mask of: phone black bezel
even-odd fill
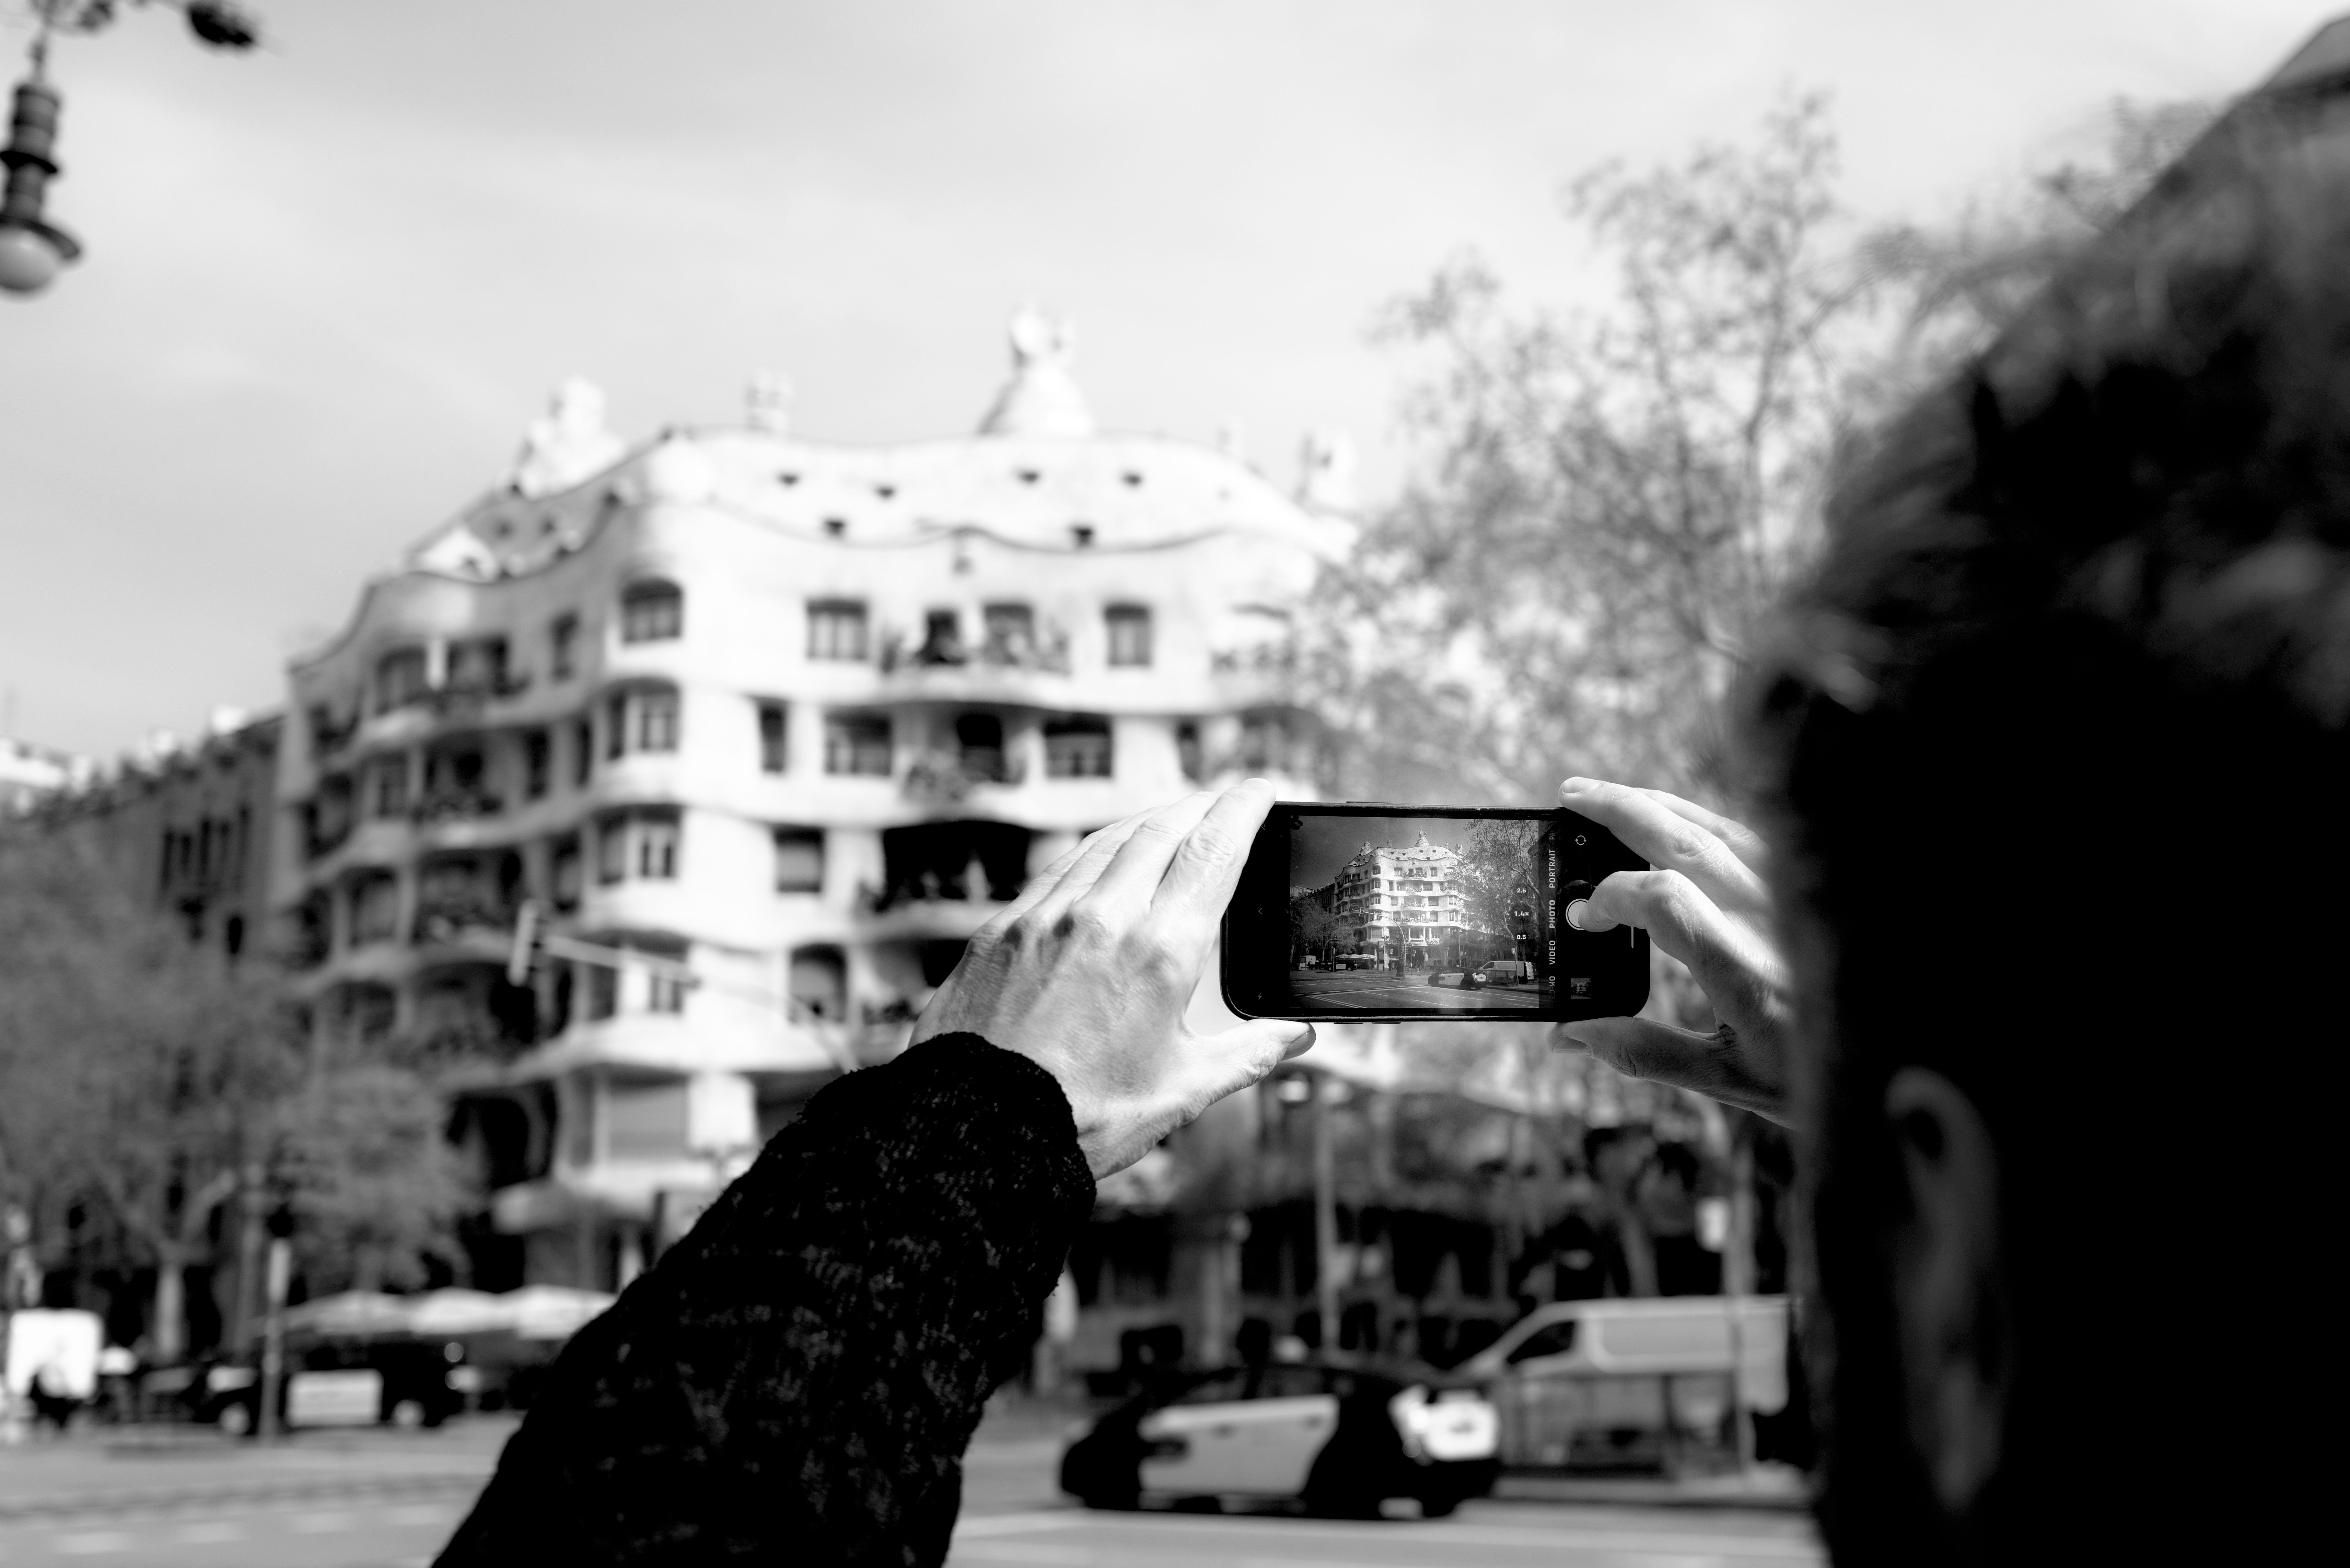
[[[1270,837],[1279,837],[1283,845],[1279,880],[1285,919],[1287,888],[1286,828],[1274,832],[1284,812],[1334,817],[1430,817],[1550,821],[1557,825],[1562,864],[1555,884],[1562,890],[1579,881],[1597,882],[1610,870],[1647,868],[1647,864],[1603,826],[1571,810],[1425,805],[1380,802],[1331,803],[1281,801],[1274,803],[1254,843],[1221,929],[1220,987],[1225,1007],[1242,1018],[1273,1017],[1322,1023],[1409,1023],[1413,1022],[1551,1023],[1637,1012],[1648,999],[1650,968],[1648,936],[1638,928],[1619,928],[1629,935],[1574,932],[1559,916],[1562,898],[1554,894],[1541,928],[1561,941],[1625,943],[1624,954],[1607,954],[1607,970],[1619,980],[1581,1004],[1567,996],[1563,980],[1546,1006],[1484,1013],[1449,1009],[1381,1012],[1349,1011],[1339,1012],[1277,1012],[1245,1006],[1235,992],[1235,953],[1245,950],[1235,939],[1235,915],[1267,877],[1259,851]],[[1592,842],[1577,851],[1568,847],[1577,830]]]

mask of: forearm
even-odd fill
[[[951,1522],[961,1457],[987,1395],[1012,1366],[1094,1195],[1065,1100],[1052,1076],[1024,1059],[965,1035],[942,1037],[826,1088],[681,1244],[567,1348],[488,1490],[442,1561],[684,1562],[745,1554],[832,1562],[935,1563]]]

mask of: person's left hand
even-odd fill
[[[964,1030],[1028,1057],[1055,1075],[1067,1097],[1081,1146],[1097,1179],[1131,1165],[1171,1130],[1313,1044],[1313,1025],[1288,1020],[1253,1020],[1212,1035],[1194,1035],[1182,1021],[1253,840],[1274,798],[1270,783],[1253,778],[1221,794],[1202,793],[1097,831],[1044,872],[974,935],[962,961],[926,1007],[912,1033],[914,1042]]]

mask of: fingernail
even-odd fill
[[[1593,781],[1578,775],[1570,777],[1564,781],[1561,787],[1562,791],[1581,792],[1592,787]]]

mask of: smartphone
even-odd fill
[[[1576,929],[1567,915],[1608,873],[1647,867],[1607,828],[1571,811],[1276,802],[1256,838],[1222,927],[1222,979],[1224,1002],[1239,1016],[1340,1022],[1445,1020],[1556,1021],[1634,1014],[1647,1002],[1650,975],[1648,934],[1628,926],[1595,933]]]

